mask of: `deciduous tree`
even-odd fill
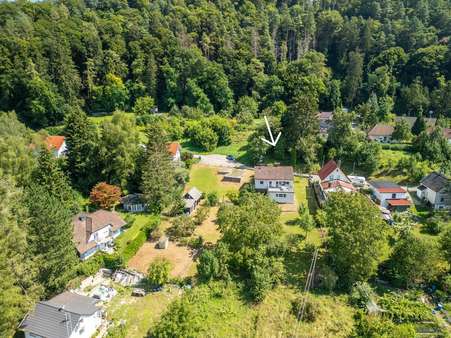
[[[114,207],[120,203],[121,189],[117,186],[111,185],[104,182],[100,182],[94,186],[90,193],[90,201],[95,205],[103,209],[114,209]]]

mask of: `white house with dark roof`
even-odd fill
[[[102,316],[101,309],[96,306],[97,300],[93,298],[76,294],[71,292],[64,292],[47,301],[41,301],[37,303],[34,309],[27,314],[18,327],[24,332],[26,338],[91,338],[102,323]]]
[[[110,251],[113,245],[113,241],[122,231],[122,227],[126,225],[126,222],[122,219],[118,213],[105,210],[98,210],[92,213],[79,213],[73,217],[73,227],[74,241],[81,260],[85,260],[100,250],[106,251]]]
[[[257,191],[264,192],[273,200],[278,203],[285,204],[289,204],[294,203],[294,178],[293,167],[289,166],[257,166],[255,169],[255,188]]]
[[[420,185],[417,189],[417,196],[422,200],[426,201],[435,209],[446,209],[451,208],[451,180],[443,174],[435,172],[433,172],[421,180]]]
[[[128,212],[142,212],[146,211],[147,207],[147,205],[145,201],[144,200],[144,195],[142,194],[136,193],[134,194],[130,194],[122,197],[121,199],[121,203],[124,210]]]

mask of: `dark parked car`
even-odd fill
[[[228,155],[227,154],[226,159],[230,161],[235,161],[235,157],[232,155]]]

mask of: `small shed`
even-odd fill
[[[194,211],[201,199],[202,195],[202,194],[197,188],[193,187],[184,195],[185,207],[184,209],[185,213],[190,214]]]
[[[169,244],[169,238],[165,236],[162,236],[159,240],[157,244],[157,248],[160,249],[167,249]]]
[[[223,181],[230,182],[240,183],[242,178],[244,174],[244,171],[239,169],[234,169],[229,173],[225,175],[224,176]]]
[[[136,193],[134,194],[130,194],[125,196],[121,198],[121,202],[125,211],[132,212],[143,212],[146,210],[147,206],[144,200],[144,195],[142,194]]]

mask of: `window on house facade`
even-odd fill
[[[260,184],[263,184],[265,182],[261,181],[260,180]]]
[[[396,198],[396,194],[392,194],[392,198]]]

